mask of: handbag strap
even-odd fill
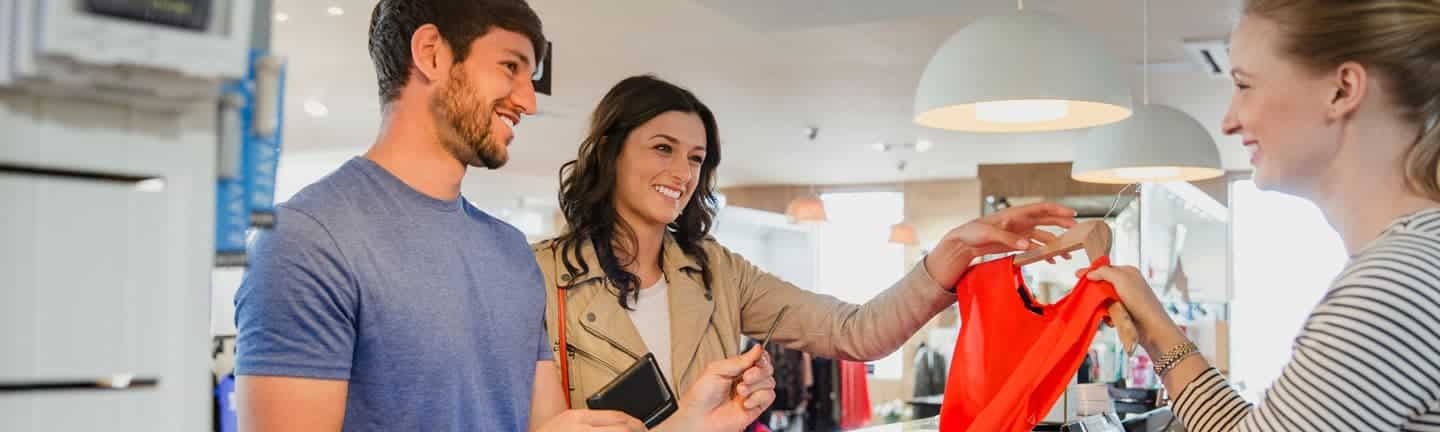
[[[558,330],[559,334],[558,339],[560,349],[558,354],[562,384],[562,388],[564,391],[564,397],[567,408],[572,410],[570,394],[572,390],[570,383],[569,364],[568,360],[569,356],[569,347],[566,334],[566,323],[567,319],[566,310],[566,287],[557,285],[557,316]]]

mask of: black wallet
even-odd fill
[[[587,399],[587,405],[590,409],[620,411],[641,420],[647,428],[653,428],[678,410],[678,403],[653,355],[647,353],[609,383]]]

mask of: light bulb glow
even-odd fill
[[[1033,123],[1057,120],[1064,118],[1069,114],[1069,105],[1067,101],[1061,100],[1008,100],[1006,101],[980,102],[976,104],[975,115],[977,120],[994,123]]]

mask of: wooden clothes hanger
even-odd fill
[[[1113,234],[1108,224],[1101,220],[1081,221],[1060,236],[1056,241],[1050,242],[1039,248],[1016,255],[1013,262],[1019,267],[1043,261],[1072,252],[1083,249],[1092,261],[1096,258],[1109,255],[1112,246]],[[1138,336],[1132,320],[1123,305],[1117,301],[1111,304],[1108,309],[1109,315],[1108,323],[1115,327],[1127,354],[1133,354]]]
[[[1074,227],[1062,234],[1056,241],[1045,244],[1044,247],[1025,252],[1016,256],[1014,261],[1016,265],[1022,266],[1045,260],[1078,250],[1083,249],[1092,260],[1102,256],[1108,256],[1112,243],[1112,232],[1108,225],[1101,220],[1078,222]]]

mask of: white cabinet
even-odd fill
[[[26,348],[0,357],[0,382],[33,381],[50,382],[104,377],[121,372],[153,377],[161,370],[167,310],[154,307],[164,302],[167,265],[165,243],[151,240],[164,237],[158,228],[168,225],[164,192],[143,192],[130,182],[86,180],[0,173],[0,201],[15,205],[1,216],[4,242],[0,244],[0,274],[5,274],[7,289],[0,291],[0,323],[8,330],[0,334],[0,346]]]
[[[179,115],[138,110],[121,106],[0,91],[0,431],[196,431],[210,428],[213,399],[209,372],[209,275],[214,256],[216,141],[213,106],[199,106]],[[121,390],[99,387],[57,389],[53,386],[111,379],[118,373],[156,382]]]

